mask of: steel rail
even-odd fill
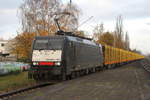
[[[146,59],[145,59],[141,61],[141,64],[146,71],[150,72],[150,60]]]
[[[17,90],[6,93],[0,94],[0,100],[3,99],[8,99],[8,98],[13,96],[17,94],[23,93],[31,90],[44,87],[49,86],[54,84],[56,83],[52,83],[48,82],[46,83],[42,83],[32,86],[26,88],[22,88]]]

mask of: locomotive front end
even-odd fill
[[[32,51],[32,55],[31,60],[32,58],[31,68],[29,72],[29,76],[35,79],[36,80],[47,80],[52,79],[56,77],[61,75],[62,63],[63,50],[64,38],[61,36],[54,36],[50,37],[36,37],[33,43]]]

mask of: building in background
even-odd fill
[[[3,56],[9,56],[10,54],[7,48],[8,41],[6,40],[0,40],[0,55]]]
[[[15,61],[16,60],[16,56],[12,54],[11,54],[9,46],[9,41],[7,40],[0,40],[0,61]]]

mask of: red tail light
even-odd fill
[[[56,64],[53,62],[39,62],[39,65],[48,65],[52,66]]]

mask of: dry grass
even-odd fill
[[[36,83],[34,80],[30,79],[28,79],[28,72],[21,72],[21,73],[9,75],[7,76],[1,76],[0,79],[0,93],[6,92],[20,88],[26,87],[32,85]]]

